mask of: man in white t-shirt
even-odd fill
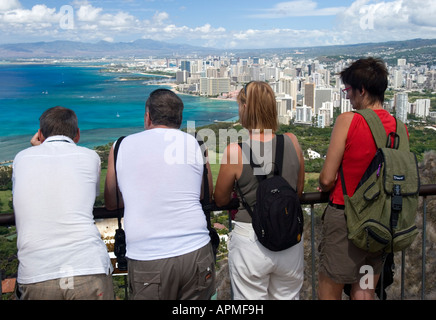
[[[182,120],[183,102],[175,93],[166,89],[158,89],[151,93],[146,103],[145,118],[145,131],[127,136],[120,145],[117,158],[115,175],[113,147],[110,153],[105,188],[105,202],[107,209],[116,210],[116,178],[120,193],[120,204],[124,209],[124,227],[126,236],[130,297],[134,299],[162,299],[166,300],[203,299],[210,299],[215,291],[215,278],[214,257],[205,216],[200,203],[202,188],[203,166],[203,156],[197,140],[191,135],[179,130]],[[212,190],[212,180],[209,176],[209,190]]]
[[[70,299],[114,299],[114,294],[111,274],[113,270],[107,250],[93,219],[93,206],[99,190],[100,172],[100,159],[95,151],[76,145],[80,138],[77,116],[72,110],[61,107],[54,107],[45,111],[40,118],[40,128],[30,142],[33,146],[18,153],[13,162],[13,203],[18,237],[17,242],[19,263],[17,296],[21,299],[45,299],[49,300]]]

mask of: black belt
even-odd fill
[[[345,205],[341,205],[335,204],[330,201],[329,202],[328,204],[333,207],[337,209],[343,210],[345,209]]]

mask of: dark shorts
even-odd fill
[[[374,276],[381,273],[383,264],[383,252],[371,253],[357,247],[348,239],[346,222],[344,210],[338,209],[328,205],[325,210],[322,219],[322,239],[318,249],[320,253],[320,264],[319,271],[325,274],[330,278],[337,283],[347,284],[355,283],[368,273],[368,266],[372,268]]]
[[[141,261],[129,259],[128,264],[130,299],[135,300],[209,300],[215,292],[215,264],[212,246],[210,243],[205,246],[188,254],[169,258],[147,261]]]

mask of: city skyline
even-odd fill
[[[221,49],[251,49],[318,46],[406,40],[418,38],[436,39],[436,3],[431,0],[413,0],[409,1],[395,0],[386,1],[368,0],[326,0],[322,1],[306,0],[282,1],[205,1],[192,0],[188,1],[174,0],[122,0],[118,1],[106,0],[2,0],[0,4],[0,30],[2,34],[0,44],[11,43],[62,40],[79,41],[95,43],[102,40],[110,42],[128,42],[140,39],[147,39]]]

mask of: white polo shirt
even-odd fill
[[[145,261],[169,258],[189,253],[201,248],[209,243],[210,239],[206,219],[199,200],[200,198],[203,173],[203,157],[197,140],[192,136],[177,129],[155,128],[125,137],[120,146],[116,165],[120,191],[122,192],[124,203],[124,223],[126,235],[127,255],[130,259]]]
[[[96,274],[107,274],[113,270],[107,250],[93,219],[93,206],[99,191],[100,175],[100,159],[95,151],[82,147],[77,146],[70,138],[63,136],[53,136],[48,138],[39,146],[31,147],[22,151],[16,155],[13,165],[13,203],[18,237],[17,241],[19,265],[17,283],[26,284],[66,277]]]

